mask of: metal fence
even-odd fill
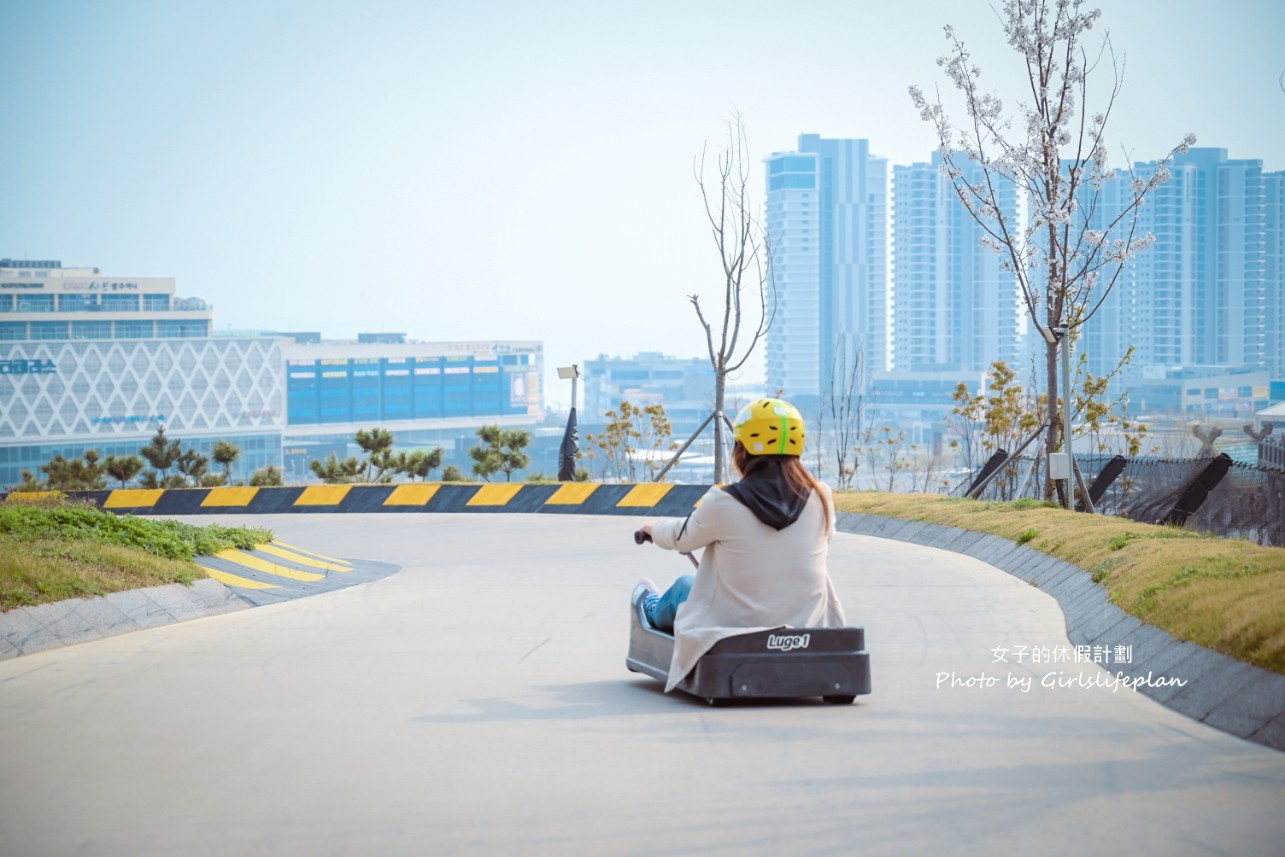
[[[1152,524],[1174,524],[1222,536],[1244,538],[1264,545],[1285,546],[1285,469],[1240,463],[1225,456],[1191,459],[1075,457],[1097,512]],[[1044,497],[1047,475],[1041,458],[1027,457],[993,461],[997,471],[977,496],[982,499],[1003,500]],[[961,496],[980,483],[984,468],[950,492]]]

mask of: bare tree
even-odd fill
[[[1137,234],[1139,208],[1148,194],[1169,179],[1168,162],[1196,141],[1190,133],[1145,178],[1129,170],[1131,184],[1113,199],[1106,195],[1109,184],[1119,178],[1108,162],[1104,131],[1122,86],[1123,70],[1105,33],[1091,59],[1083,44],[1101,12],[1082,10],[1083,0],[1007,0],[998,13],[1008,42],[1024,62],[1027,89],[1013,116],[1006,115],[1001,98],[980,88],[980,70],[951,26],[944,29],[951,50],[937,62],[962,97],[968,120],[960,126],[952,125],[939,97],[930,102],[918,86],[910,86],[910,95],[922,118],[936,129],[944,172],[952,182],[956,195],[985,233],[981,242],[1001,256],[1003,269],[1016,275],[1029,317],[1046,344],[1047,421],[1046,447],[1051,452],[1059,447],[1064,432],[1058,409],[1058,347],[1062,337],[1071,336],[1091,318],[1111,291],[1127,261],[1154,241],[1154,236]],[[1029,202],[1029,221],[1017,223],[1001,204],[1001,190],[1013,185]],[[1110,85],[1101,109],[1089,116],[1089,77],[1102,68]]]
[[[715,433],[715,481],[727,482],[727,463],[725,459],[725,395],[728,376],[741,368],[773,321],[769,298],[770,281],[770,251],[766,234],[758,217],[754,194],[750,187],[750,161],[743,118],[738,112],[728,123],[726,145],[716,156],[712,177],[708,175],[706,152],[704,148],[693,168],[723,272],[721,306],[707,319],[698,294],[688,295],[704,332],[715,379],[713,414]],[[748,296],[749,308],[742,305]]]
[[[847,349],[835,348],[830,377],[830,388],[823,394],[818,411],[818,465],[820,462],[822,441],[827,424],[831,425],[830,433],[833,437],[832,455],[834,460],[836,484],[841,491],[853,487],[860,463],[859,447],[870,443],[873,431],[870,414],[870,374],[867,368],[863,344],[853,352],[850,366]]]

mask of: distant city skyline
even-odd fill
[[[8,121],[0,151],[0,255],[175,278],[180,294],[214,304],[218,328],[317,329],[333,339],[371,330],[400,330],[417,339],[542,339],[548,368],[606,355],[658,351],[682,357],[702,355],[703,339],[685,295],[716,293],[720,277],[691,168],[703,145],[718,146],[733,110],[745,116],[753,162],[792,147],[800,134],[869,139],[872,153],[896,166],[928,160],[935,145],[906,95],[907,85],[946,86],[935,60],[945,49],[941,26],[950,23],[970,45],[986,80],[1016,99],[1015,61],[988,2],[928,0],[899,15],[837,0],[780,6],[761,2],[613,4],[574,2],[462,5],[388,0],[376,3],[229,0],[215,4],[0,0],[0,32],[6,33],[6,61],[0,68],[0,109]],[[1285,169],[1284,7],[1272,0],[1235,3],[1211,13],[1205,3],[1105,0],[1100,25],[1126,60],[1124,88],[1107,131],[1114,165],[1160,157],[1188,131],[1235,159],[1262,159],[1265,172]],[[547,401],[566,405],[570,390],[546,380]],[[763,372],[762,350],[746,375]]]
[[[1155,244],[1131,262],[1087,329],[1089,369],[1106,375],[1130,346],[1134,348],[1130,375],[1154,367],[1217,365],[1264,367],[1276,377],[1285,372],[1276,343],[1285,327],[1285,286],[1280,275],[1280,242],[1271,238],[1282,233],[1280,197],[1285,171],[1265,172],[1258,160],[1229,158],[1225,150],[1196,146],[1167,165],[1173,177],[1158,188],[1139,211],[1139,231],[1155,235]],[[1093,224],[1099,228],[1119,214],[1123,201],[1107,194]],[[1138,174],[1145,177],[1156,173],[1156,162],[1135,165]]]
[[[865,372],[882,393],[908,382],[924,405],[946,406],[955,382],[975,388],[994,362],[1002,361],[1019,373],[1042,363],[1043,341],[1035,335],[1016,275],[1003,272],[998,255],[981,245],[982,229],[959,201],[951,181],[939,171],[940,154],[930,162],[894,166],[889,187],[884,160],[869,157],[867,140],[834,140],[802,135],[796,152],[778,153],[768,160],[767,227],[773,251],[775,317],[767,341],[767,385],[799,399],[839,393],[846,382],[828,379],[832,366],[852,365],[859,347]],[[1145,381],[1170,377],[1176,370],[1213,376],[1252,370],[1279,379],[1285,371],[1279,339],[1285,328],[1285,283],[1281,277],[1285,171],[1265,172],[1260,159],[1231,159],[1225,149],[1197,146],[1176,154],[1166,167],[1172,177],[1151,191],[1139,208],[1135,239],[1151,234],[1155,243],[1130,259],[1117,279],[1109,265],[1088,302],[1075,353],[1097,377],[1115,377],[1113,396]],[[1126,175],[1095,190],[1087,184],[1079,190],[1079,208],[1088,228],[1118,238],[1128,232],[1134,191]],[[1027,201],[1011,182],[1000,182],[998,205],[1010,227],[1029,221]],[[964,159],[962,180],[976,184],[985,180],[982,168]],[[1157,174],[1159,161],[1129,164],[1140,181]],[[1247,396],[1267,400],[1267,383],[1253,383]],[[890,192],[892,215],[886,227],[880,215]],[[948,382],[947,396],[923,386]],[[884,259],[892,258],[886,286],[882,276]]]

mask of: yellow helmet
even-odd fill
[[[762,399],[744,407],[737,415],[734,426],[734,438],[752,455],[777,455],[800,456],[804,448],[805,425],[802,415],[794,406],[780,399]]]

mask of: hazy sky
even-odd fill
[[[907,84],[946,85],[934,61],[945,49],[941,25],[954,24],[992,87],[1016,101],[1021,71],[986,0],[719,2],[288,0],[0,0],[0,257],[56,259],[118,275],[177,277],[179,293],[212,302],[218,328],[316,329],[335,339],[391,329],[421,340],[542,339],[548,367],[649,349],[687,357],[704,354],[703,337],[685,296],[695,291],[714,302],[721,276],[691,169],[704,143],[718,146],[734,110],[743,113],[754,159],[795,147],[799,133],[864,138],[893,164],[926,160],[936,144],[906,95]],[[1190,130],[1206,145],[1285,170],[1285,3],[1273,0],[1102,0],[1101,26],[1127,61],[1124,90],[1107,130],[1117,163],[1160,157]],[[553,381],[545,399],[564,402],[570,394]],[[762,377],[757,359],[747,377]]]

